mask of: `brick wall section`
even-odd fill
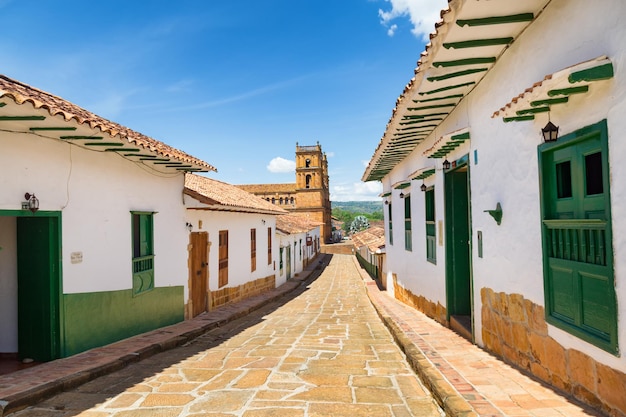
[[[446,317],[447,313],[446,308],[438,302],[436,304],[422,296],[417,296],[407,289],[398,284],[394,274],[393,281],[395,298],[415,309],[421,312],[445,326],[449,328],[449,323]]]
[[[485,348],[510,363],[532,374],[541,380],[610,415],[622,417],[626,416],[626,396],[623,391],[626,386],[626,374],[602,364],[585,354],[574,349],[566,349],[549,336],[543,307],[525,299],[519,294],[496,293],[488,288],[481,288],[482,313],[482,335]]]
[[[214,291],[210,291],[209,297],[210,309],[211,310],[220,306],[244,300],[244,299],[261,294],[275,288],[275,275],[271,275],[267,277],[258,279],[236,287],[227,287]]]

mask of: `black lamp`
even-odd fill
[[[421,191],[424,192],[427,190],[427,187],[424,182],[423,182],[421,186],[420,187]]]
[[[402,191],[399,195],[399,196],[402,200],[404,198],[404,194]]]
[[[445,161],[444,159],[443,166],[442,164],[444,170],[446,170],[450,169],[451,164],[450,163],[447,159]]]
[[[37,212],[39,209],[39,201],[34,194],[26,193],[25,194],[25,199],[27,200],[28,204],[28,209],[33,213]]]
[[[545,142],[553,142],[557,140],[558,138],[558,133],[559,127],[554,125],[551,121],[548,121],[548,122],[544,128],[542,128],[542,133],[544,141]]]

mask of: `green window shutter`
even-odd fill
[[[405,226],[404,224],[405,234],[405,250],[410,251],[412,250],[412,237],[411,214],[411,199],[408,195],[404,197]]]
[[[392,212],[392,203],[389,203],[388,207],[389,227],[389,244],[392,245],[393,245],[393,231]]]
[[[426,238],[426,256],[428,261],[436,264],[436,236],[435,213],[435,196],[434,187],[429,189],[425,193],[425,206]]]
[[[614,354],[618,353],[617,334],[617,307],[614,281],[610,195],[609,191],[608,136],[606,120],[560,138],[556,143],[544,144],[539,147],[539,160],[541,187],[542,229],[544,268],[544,285],[547,321],[552,324],[582,339]]]
[[[154,254],[153,249],[154,245],[153,240],[153,213],[147,213],[131,212],[133,251],[133,258],[132,262],[133,276],[132,295],[135,296],[154,288]]]

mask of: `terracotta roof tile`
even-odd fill
[[[288,234],[305,233],[310,231],[324,224],[321,222],[314,221],[303,214],[292,213],[283,215],[277,217],[276,222],[276,229]]]
[[[0,74],[0,97],[8,97],[18,104],[31,103],[35,108],[47,110],[51,116],[61,115],[66,121],[74,120],[80,124],[85,124],[94,129],[99,129],[113,137],[118,136],[132,144],[157,153],[165,157],[173,158],[182,162],[191,163],[210,171],[216,171],[215,167],[201,160],[163,143],[111,121],[103,118],[59,97],[12,79]]]
[[[253,184],[235,185],[238,187],[248,192],[255,194],[282,193],[296,193],[296,183],[283,183],[281,184]]]
[[[226,210],[273,214],[277,215],[287,213],[285,210],[264,200],[233,185],[202,176],[188,173],[185,177],[185,193],[210,206],[209,209],[220,210]]]
[[[374,226],[376,227],[371,227],[363,231],[355,233],[351,237],[355,247],[359,248],[365,246],[372,252],[376,252],[376,250],[381,248],[385,246],[385,232],[383,228]]]

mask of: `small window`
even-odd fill
[[[309,168],[311,165],[311,160],[307,158],[305,162],[305,167]]]
[[[412,251],[412,236],[411,213],[411,199],[409,195],[404,197],[405,221],[405,250]]]
[[[436,235],[435,212],[435,208],[434,187],[425,191],[425,212],[426,234],[426,253],[427,261],[436,264]]]
[[[274,197],[271,199],[271,203],[274,204],[276,203],[276,199]]]
[[[305,184],[306,184],[305,186],[307,189],[310,188],[311,182],[311,175],[306,175],[305,180]]]
[[[268,226],[267,231],[267,240],[268,244],[267,245],[268,265],[271,265],[272,261],[272,228]]]
[[[132,213],[132,230],[133,252],[132,266],[133,270],[133,285],[132,287],[133,295],[137,295],[154,288],[154,273],[153,230],[153,213]]]
[[[279,201],[279,205],[283,205],[283,200],[284,202],[283,197],[280,197]]]
[[[283,272],[283,249],[282,246],[279,250],[279,267],[280,273],[282,276]]]
[[[393,232],[392,213],[392,203],[389,203],[388,208],[388,216],[389,240],[389,244],[392,245],[393,245]]]
[[[251,272],[254,272],[256,269],[256,229],[252,228],[250,232],[251,248]]]
[[[571,161],[566,161],[556,164],[557,197],[559,199],[572,197],[572,189],[571,166]]]
[[[585,156],[585,169],[586,195],[592,195],[603,194],[603,179],[601,151],[588,155]]]

